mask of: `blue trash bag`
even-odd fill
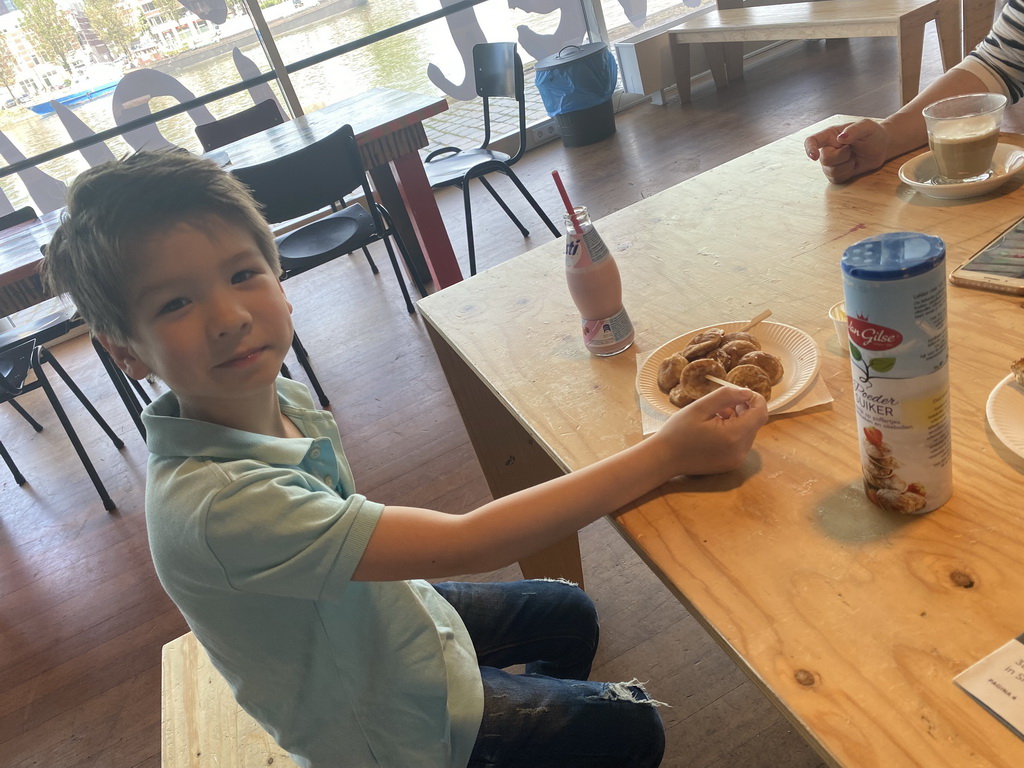
[[[609,100],[614,92],[618,74],[618,69],[614,56],[606,49],[602,53],[568,61],[564,65],[536,71],[535,82],[547,113],[551,117],[596,106]]]

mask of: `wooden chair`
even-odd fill
[[[228,685],[194,635],[190,632],[162,646],[162,670],[161,763],[163,768],[277,768],[296,768],[296,764],[262,727],[237,704]]]
[[[239,112],[218,120],[196,126],[195,131],[205,153],[245,137],[257,133],[284,122],[285,118],[275,99],[267,99]]]
[[[429,153],[424,164],[429,182],[434,189],[455,185],[463,193],[469,254],[470,274],[476,274],[476,265],[469,182],[477,178],[526,238],[529,232],[488,182],[486,175],[499,172],[511,180],[556,237],[562,235],[510,167],[524,155],[526,144],[526,125],[523,64],[514,43],[482,43],[474,46],[473,52],[476,93],[483,98],[484,137],[479,148],[465,150],[455,147],[446,147]],[[518,135],[519,143],[517,151],[512,156],[489,148],[491,137],[490,98],[515,98],[518,103],[519,125]]]
[[[408,252],[386,209],[374,200],[351,126],[346,125],[327,137],[298,151],[261,164],[230,169],[251,190],[269,223],[278,224],[329,208],[338,208],[330,213],[298,227],[277,238],[283,279],[303,273],[359,249],[363,249],[374,273],[378,272],[365,246],[383,240],[409,313],[415,311],[391,242],[392,237],[408,267]],[[306,351],[296,335],[292,347],[323,403],[325,398],[310,365]],[[367,207],[357,202],[345,205],[345,197],[361,192]],[[421,295],[426,295],[426,289],[410,269]]]

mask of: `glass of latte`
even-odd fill
[[[959,183],[983,180],[991,176],[993,155],[998,142],[1001,118],[1008,99],[1004,95],[992,93],[976,93],[944,99],[927,106],[923,111],[927,127],[929,145],[938,169],[937,183]]]

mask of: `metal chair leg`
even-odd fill
[[[372,257],[367,247],[363,246],[362,250],[369,265],[373,274],[379,274],[379,270],[372,258]]]
[[[554,224],[517,176],[511,168],[507,168],[506,173],[540,217],[552,232],[556,238],[561,237],[562,233]]]
[[[70,383],[64,370],[55,365],[54,357],[43,348],[37,348],[32,359],[33,370],[60,422],[101,498],[105,509],[109,512],[115,511],[116,506],[106,490],[74,429],[43,370],[43,355],[47,355],[47,360],[57,371],[66,384]],[[72,390],[78,394],[83,403],[111,435],[106,424],[80,392],[75,385]],[[120,442],[115,436],[116,444]],[[122,442],[118,447],[124,447]]]
[[[470,193],[468,181],[462,185],[467,235],[470,275],[472,276],[476,274],[476,263],[472,219]]]
[[[415,314],[415,308],[412,302],[393,248],[390,241],[390,237],[384,236],[383,240],[391,262],[404,299],[407,310],[410,314]]]
[[[384,221],[387,232],[385,233],[394,238],[400,254],[415,285],[420,296],[425,298],[428,294],[427,288],[419,275],[418,270],[413,266],[409,252],[403,238],[394,225],[393,219],[387,209],[378,204],[378,209]]]
[[[2,442],[0,442],[0,455],[7,465],[13,477],[18,485],[24,485],[26,480],[15,464],[12,458]]]
[[[15,399],[9,399],[9,403],[33,428],[37,432],[41,432],[43,429],[42,425],[37,422]]]
[[[484,176],[478,177],[481,183],[491,195],[507,215],[519,229],[523,237],[528,237],[530,233],[516,216],[505,202],[497,193]]]
[[[97,423],[109,437],[117,449],[124,449],[124,443],[114,432],[81,390],[59,364],[53,354],[44,347],[37,347],[33,368],[37,368],[35,361],[49,363],[68,387],[83,405]],[[36,371],[38,377],[41,364]]]
[[[300,364],[306,373],[315,392],[322,406],[326,407],[330,404],[329,400],[313,370],[305,348],[302,344],[297,334],[293,334],[292,348]]]
[[[144,441],[146,440],[146,430],[141,418],[142,407],[133,393],[127,377],[116,364],[97,339],[93,338],[92,343],[95,351],[115,388]]]

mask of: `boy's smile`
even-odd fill
[[[291,309],[279,281],[248,231],[213,216],[197,225],[181,223],[139,242],[128,282],[127,300],[132,333],[126,346],[119,346],[102,339],[128,374],[136,379],[154,373],[174,391],[181,405],[181,416],[259,432],[275,427],[260,423],[271,411],[280,420],[274,383],[292,339]]]

